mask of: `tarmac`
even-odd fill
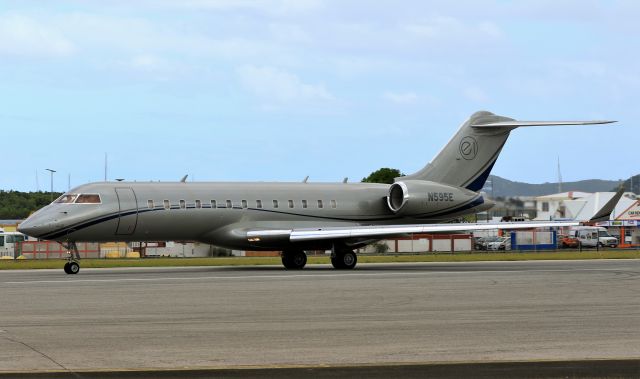
[[[362,264],[352,271],[338,271],[324,265],[312,265],[300,271],[288,271],[278,266],[166,268],[82,269],[78,275],[67,275],[61,270],[0,271],[0,377],[163,377],[351,377],[356,376],[379,377],[458,377],[470,372],[476,377],[586,377],[640,377],[640,260],[595,260],[587,261],[550,261],[392,264]]]

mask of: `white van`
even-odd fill
[[[571,228],[569,232],[569,236],[577,238],[581,246],[586,247],[606,246],[611,247],[617,247],[618,243],[619,243],[617,238],[610,235],[605,227],[585,226]]]

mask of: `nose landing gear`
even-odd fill
[[[64,268],[65,273],[70,274],[76,274],[80,271],[80,267],[79,263],[80,257],[79,252],[77,246],[75,242],[70,242],[65,244],[61,244],[67,249],[68,259],[69,260],[65,263]]]

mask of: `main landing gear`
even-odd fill
[[[282,263],[286,269],[302,269],[306,265],[307,259],[306,253],[302,250],[284,250],[281,254]]]
[[[354,269],[357,263],[357,256],[354,251],[347,248],[333,248],[331,256],[331,263],[335,269]],[[296,270],[303,269],[307,262],[307,257],[304,250],[292,249],[282,251],[281,256],[283,266],[287,269]]]
[[[68,250],[67,252],[68,256],[67,261],[64,266],[65,273],[70,274],[77,274],[80,270],[80,266],[78,261],[80,260],[80,256],[75,242],[70,242],[65,244],[61,244]]]
[[[353,250],[347,249],[341,249],[333,248],[331,256],[331,263],[335,269],[352,269],[356,267],[357,261],[357,256]]]

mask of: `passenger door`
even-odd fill
[[[116,188],[115,190],[118,198],[119,208],[118,227],[117,225],[116,235],[130,235],[134,233],[137,224],[138,214],[137,202],[135,194],[132,188]]]

